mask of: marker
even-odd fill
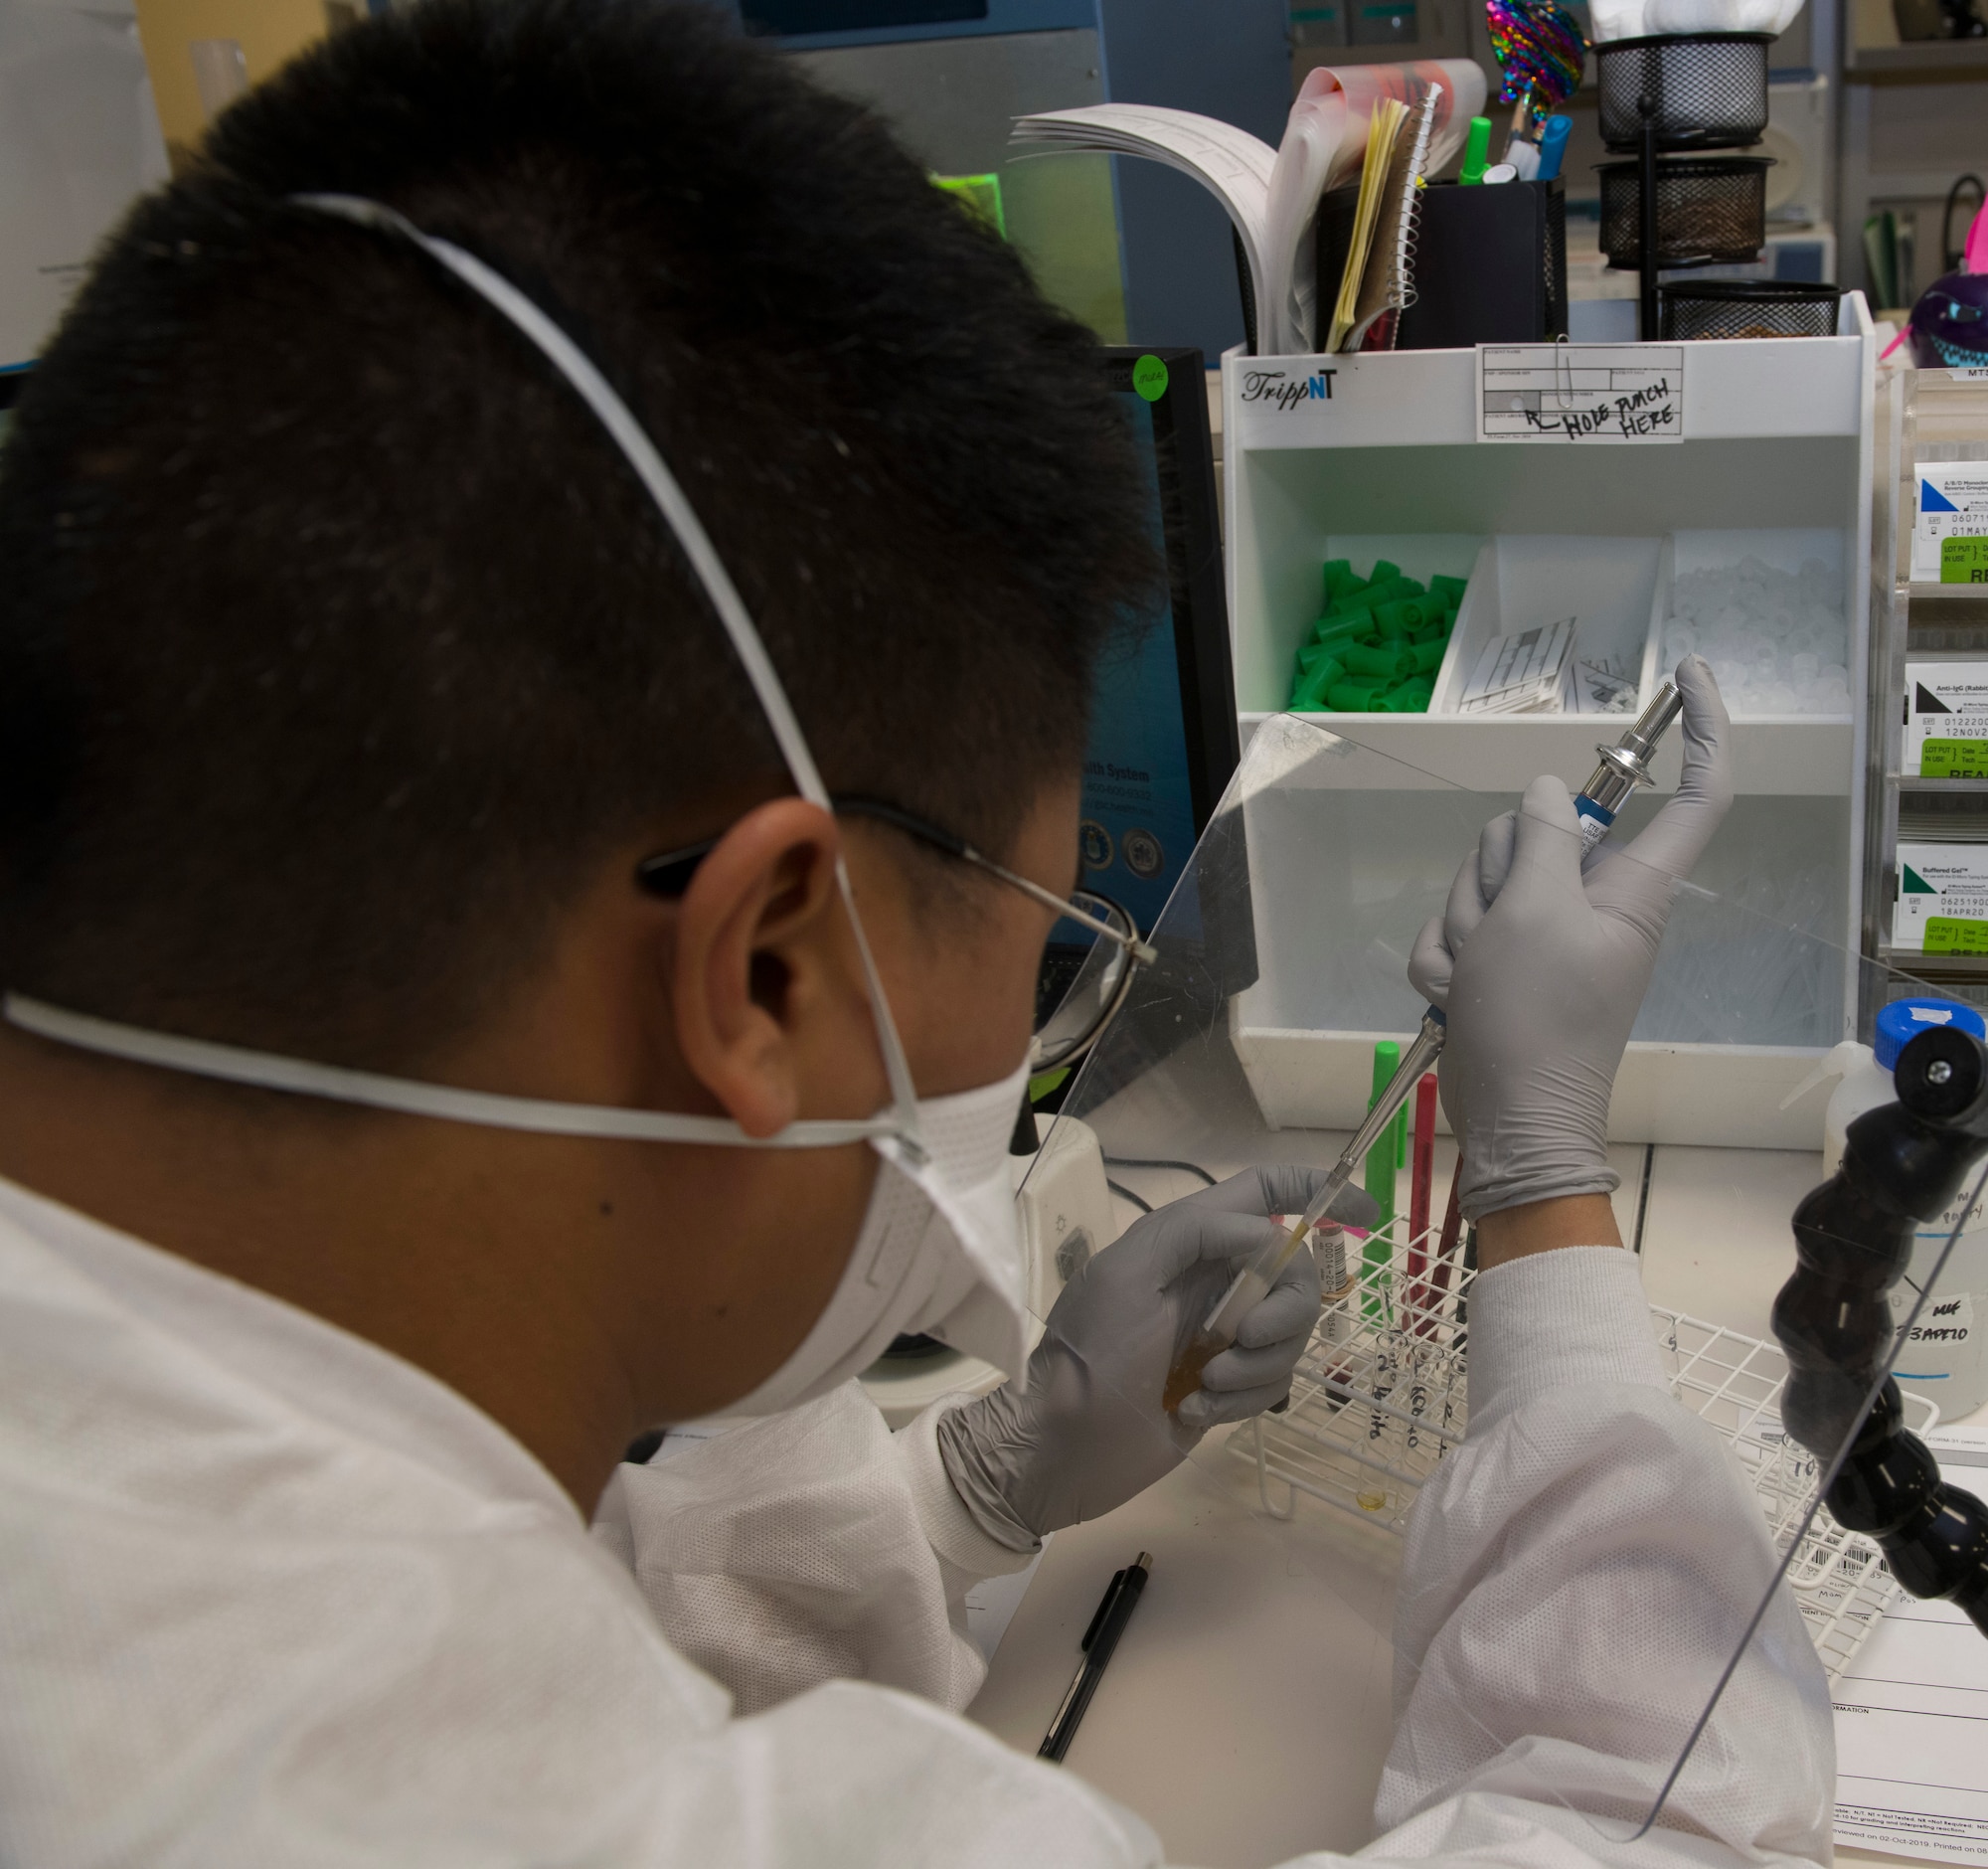
[[[1492,125],[1488,117],[1476,116],[1471,118],[1459,178],[1460,184],[1471,185],[1482,183],[1486,169]]]
[[[1115,1572],[1079,1644],[1084,1656],[1040,1748],[1038,1757],[1061,1764],[1113,1650],[1144,1589],[1153,1560],[1149,1553],[1140,1552],[1131,1566]]]
[[[1571,119],[1563,115],[1548,117],[1541,136],[1539,166],[1536,180],[1545,181],[1556,179],[1560,174],[1572,125]]]

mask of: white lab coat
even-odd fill
[[[297,1311],[0,1183],[0,1858],[35,1869],[106,1865],[1133,1865],[1158,1860],[1152,1832],[1076,1776],[1019,1756],[955,1716],[980,1678],[958,1606],[973,1577],[1017,1559],[979,1534],[946,1485],[927,1419],[894,1439],[853,1389],[651,1469],[625,1469],[592,1537],[548,1474],[496,1425],[416,1369]],[[1757,1514],[1708,1434],[1663,1396],[1631,1258],[1601,1250],[1555,1254],[1485,1275],[1472,1298],[1472,1434],[1422,1496],[1401,1593],[1402,1710],[1369,1860],[1677,1867],[1826,1857],[1833,1758],[1824,1684],[1791,1606],[1783,1604],[1736,1684],[1660,1833],[1618,1848],[1556,1796],[1607,1813],[1643,1803],[1685,1708],[1718,1663],[1714,1648],[1769,1562]]]

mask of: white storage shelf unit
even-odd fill
[[[1297,652],[1320,609],[1323,561],[1347,557],[1362,576],[1381,558],[1422,581],[1437,573],[1471,580],[1428,715],[1308,715],[1382,758],[1359,762],[1366,792],[1304,792],[1251,826],[1252,870],[1279,883],[1255,893],[1258,939],[1280,947],[1279,989],[1245,992],[1235,1007],[1237,1047],[1267,1116],[1290,1126],[1350,1126],[1364,1102],[1371,1040],[1409,1032],[1418,1010],[1401,969],[1419,923],[1440,906],[1473,824],[1510,805],[1534,775],[1553,771],[1576,788],[1624,723],[1610,716],[1472,717],[1451,711],[1481,644],[1514,628],[1578,615],[1583,649],[1602,647],[1653,691],[1672,577],[1753,556],[1785,571],[1818,556],[1843,575],[1852,706],[1844,717],[1736,717],[1737,803],[1695,878],[1717,896],[1680,903],[1618,1087],[1612,1122],[1615,1139],[1804,1147],[1817,1140],[1820,1101],[1775,1106],[1856,1016],[1867,622],[1874,339],[1861,295],[1849,296],[1837,338],[1686,344],[1682,441],[1666,444],[1479,443],[1472,351],[1223,360],[1228,592],[1243,740],[1288,702]],[[1658,791],[1624,813],[1630,831],[1676,783],[1682,746],[1674,733],[1657,765]],[[1330,395],[1276,392],[1330,371]]]

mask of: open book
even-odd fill
[[[1483,72],[1470,60],[1315,69],[1302,85],[1277,150],[1233,125],[1187,111],[1127,103],[1104,103],[1017,118],[1010,141],[1064,150],[1097,150],[1158,160],[1195,177],[1223,204],[1241,239],[1256,315],[1256,350],[1264,354],[1300,354],[1315,350],[1331,319],[1317,316],[1312,229],[1320,194],[1362,174],[1375,107],[1384,100],[1411,108],[1434,94],[1425,172],[1435,173],[1461,149],[1470,117],[1482,111],[1487,88]]]

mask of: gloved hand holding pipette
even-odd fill
[[[1649,981],[1677,884],[1688,876],[1727,813],[1732,797],[1730,722],[1708,664],[1695,655],[1680,663],[1675,680],[1683,701],[1684,761],[1678,791],[1637,839],[1581,872],[1582,840],[1573,803],[1558,777],[1534,780],[1519,811],[1493,820],[1457,874],[1444,914],[1425,925],[1410,955],[1409,981],[1448,1017],[1439,1075],[1444,1110],[1459,1139],[1461,1208],[1471,1221],[1514,1206],[1563,1196],[1611,1193],[1619,1180],[1605,1161],[1607,1118],[1614,1078]]]
[[[1285,1231],[1266,1216],[1301,1211],[1328,1176],[1324,1168],[1264,1165],[1143,1216],[1083,1268],[1059,1296],[1023,1378],[940,1418],[937,1443],[954,1487],[984,1532],[1015,1549],[1029,1549],[1042,1534],[1106,1512],[1172,1470],[1211,1426],[1247,1419],[1282,1400],[1320,1313],[1320,1278],[1309,1252],[1299,1252],[1242,1318],[1234,1343],[1202,1370],[1202,1387],[1171,1417],[1159,1405],[1166,1375],[1238,1269]],[[1371,1224],[1379,1210],[1364,1190],[1346,1187],[1332,1203],[1332,1217],[1355,1226]]]

